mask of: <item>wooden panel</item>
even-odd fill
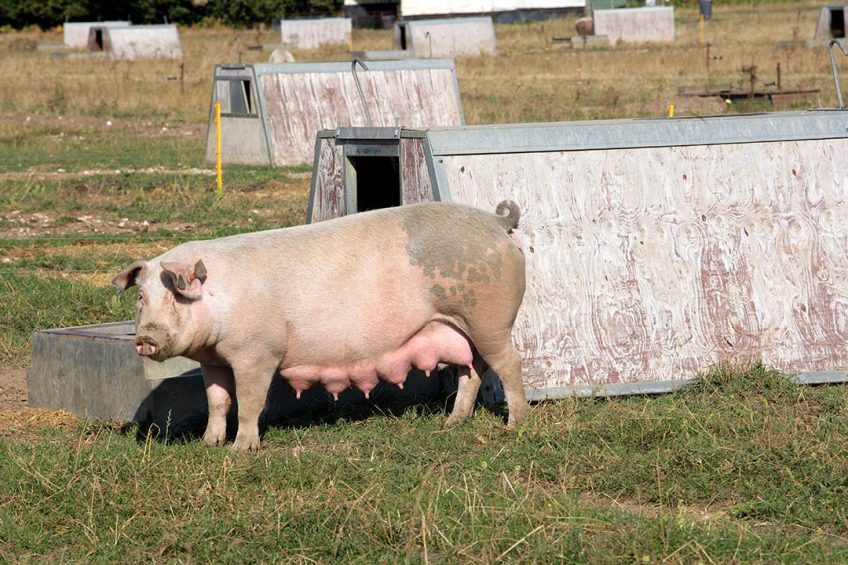
[[[683,379],[717,361],[746,362],[759,359],[785,372],[799,372],[848,367],[848,223],[848,140],[829,140],[749,144],[525,154],[457,156],[443,158],[453,200],[492,210],[501,199],[516,199],[523,213],[520,228],[528,264],[528,290],[516,325],[515,343],[524,354],[528,388]]]
[[[365,112],[350,72],[317,72],[264,75],[260,78],[265,98],[265,109],[272,137],[274,165],[290,165],[312,162],[315,135],[319,130],[347,126],[366,126]],[[410,69],[406,70],[377,70],[359,73],[364,95],[369,108],[374,126],[395,126],[416,127],[461,125],[461,114],[453,75],[450,69]]]
[[[648,8],[637,8],[606,10],[595,10],[593,14],[594,31],[595,35],[606,35],[614,47],[617,41],[638,42],[670,42],[675,40],[674,7],[650,7]]]
[[[281,42],[297,49],[312,49],[327,44],[349,44],[351,40],[352,22],[350,18],[316,18],[318,19],[280,20]]]
[[[423,20],[408,22],[407,28],[411,44],[416,56],[425,58],[436,57],[477,56],[485,54],[492,55],[496,54],[496,42],[492,18],[464,18],[457,19]]]
[[[424,152],[424,139],[404,138],[400,140],[400,169],[403,204],[410,204],[433,201],[433,190]]]
[[[335,139],[322,139],[318,162],[314,172],[316,176],[316,189],[313,199],[312,223],[344,216],[346,212],[344,189],[344,160],[343,147],[336,144]]]

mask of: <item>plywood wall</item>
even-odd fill
[[[280,23],[282,43],[298,49],[312,49],[327,44],[342,44],[347,45],[351,42],[352,24],[350,18],[319,18],[315,19],[299,19],[289,20],[283,19]]]
[[[651,8],[639,8],[604,10],[595,10],[593,14],[594,34],[607,36],[613,46],[619,41],[638,43],[643,42],[673,42],[675,37],[674,7],[653,7]]]
[[[511,197],[522,209],[520,232],[528,263],[528,287],[514,336],[523,356],[528,389],[688,378],[713,363],[762,361],[786,372],[802,372],[848,367],[848,143],[848,139],[706,146],[443,157],[453,199],[493,211],[499,201]]]
[[[366,125],[366,115],[351,72],[300,72],[262,75],[261,83],[265,98],[266,117],[272,138],[274,165],[286,165],[308,163],[312,161],[316,133],[323,129]],[[358,73],[374,126],[397,126],[416,127],[462,125],[462,114],[452,69],[408,69],[404,70],[374,70]]]

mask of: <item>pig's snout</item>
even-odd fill
[[[138,354],[144,356],[152,357],[156,355],[160,348],[160,347],[156,340],[149,336],[138,336],[135,341],[135,347]]]

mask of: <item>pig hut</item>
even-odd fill
[[[89,31],[87,50],[94,52],[102,51],[108,53],[112,59],[130,60],[145,59],[181,59],[183,55],[178,29],[175,25],[149,25],[146,26],[105,27],[92,26]]]
[[[350,45],[352,28],[351,18],[316,18],[314,19],[284,19],[280,21],[281,41],[288,46],[299,49],[312,49],[327,44],[339,44]]]
[[[223,162],[274,166],[308,163],[314,159],[314,135],[321,129],[343,126],[366,125],[369,115],[375,126],[392,126],[463,125],[464,119],[453,60],[424,60],[382,61],[367,62],[368,71],[359,69],[353,75],[350,62],[217,65],[214,70],[206,153],[207,162],[216,163],[215,103],[221,102],[221,149]],[[355,78],[361,82],[362,98],[358,93]]]
[[[416,57],[443,57],[492,55],[496,54],[496,41],[492,19],[488,17],[457,18],[398,21],[395,25],[393,35],[393,50],[410,50]]]
[[[846,5],[830,5],[821,7],[814,37],[815,40],[826,40],[844,38],[846,37]]]
[[[594,34],[607,36],[613,46],[619,41],[636,43],[647,42],[673,42],[675,38],[674,7],[646,7],[603,10],[593,10]]]
[[[130,21],[105,21],[103,22],[67,22],[63,24],[63,41],[66,46],[75,49],[84,50],[87,48],[89,39],[89,31],[91,27],[100,28],[101,38],[102,36],[102,29],[110,27],[125,27],[130,25]]]
[[[464,202],[493,212],[499,200],[514,199],[523,211],[518,230],[527,262],[528,286],[513,335],[523,358],[528,397],[538,399],[574,394],[619,394],[669,391],[713,363],[761,361],[782,371],[799,374],[804,381],[844,380],[848,357],[848,255],[846,251],[848,205],[848,112],[811,111],[807,112],[673,119],[627,120],[418,129],[376,128],[335,129],[318,134],[307,222],[315,222],[369,209],[432,200]]]

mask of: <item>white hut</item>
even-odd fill
[[[290,47],[300,49],[312,49],[323,45],[340,44],[349,45],[351,40],[352,23],[350,18],[319,18],[315,19],[280,20],[281,38],[282,43]]]
[[[496,54],[496,41],[492,17],[470,17],[468,18],[452,18],[400,21],[395,24],[393,40],[393,49],[411,51],[416,58],[492,55]]]
[[[675,38],[674,7],[646,7],[644,8],[630,8],[606,10],[597,10],[593,11],[594,34],[607,36],[613,46],[619,41],[638,43],[643,42],[673,42]]]
[[[63,24],[63,38],[64,44],[68,47],[81,50],[86,50],[89,38],[89,29],[92,27],[102,28],[113,27],[125,27],[130,25],[130,21],[105,21],[103,22],[67,22]]]
[[[174,24],[161,25],[113,27],[104,27],[92,26],[89,31],[87,51],[102,51],[107,53],[114,59],[134,60],[139,59],[182,59],[182,49],[178,29]]]
[[[848,11],[844,5],[830,5],[821,7],[814,38],[816,40],[826,40],[844,38],[846,37],[846,14]]]
[[[373,124],[380,127],[446,125],[463,125],[464,119],[453,60],[429,59],[428,60],[368,61],[368,71],[359,69],[356,74],[361,84],[365,105],[359,95],[350,63],[334,62],[312,63],[215,65],[206,152],[207,163],[215,163],[216,157],[215,103],[221,102],[222,162],[264,165],[289,165],[309,163],[314,157],[314,141],[317,130],[342,126],[366,125],[369,113]]]

